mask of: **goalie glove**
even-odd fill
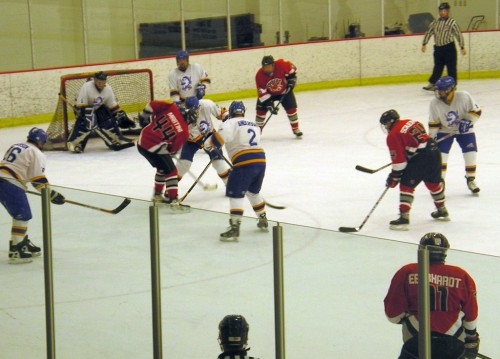
[[[65,202],[65,197],[61,194],[56,191],[52,190],[51,191],[51,203],[58,205],[63,205]]]
[[[395,187],[398,185],[401,179],[403,173],[401,172],[403,171],[392,171],[389,175],[386,181],[386,187],[394,188]]]
[[[198,99],[202,99],[205,95],[206,85],[204,84],[198,84],[196,87],[196,96]]]
[[[128,118],[128,117],[124,111],[120,110],[115,115],[115,117],[117,121],[119,127],[123,129],[127,129],[135,127],[135,122]]]

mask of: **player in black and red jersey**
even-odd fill
[[[185,210],[187,206],[180,205],[178,201],[178,171],[172,158],[172,155],[178,152],[187,140],[189,136],[189,129],[182,115],[175,104],[171,101],[153,101],[148,104],[140,115],[139,120],[142,130],[137,143],[138,151],[148,160],[151,165],[157,169],[154,188],[153,201],[174,205],[178,205],[180,209]]]
[[[414,190],[422,180],[430,192],[437,210],[430,214],[434,219],[449,220],[448,212],[445,206],[445,199],[444,188],[441,182],[441,154],[436,143],[426,132],[424,126],[420,122],[406,119],[400,121],[400,115],[392,109],[383,113],[379,122],[387,133],[387,143],[390,153],[392,165],[392,170],[386,181],[386,186],[393,188],[400,184],[400,218],[390,222],[390,228],[396,230],[408,230],[411,207],[414,199]]]
[[[478,307],[475,282],[467,272],[459,267],[445,264],[449,242],[443,234],[431,232],[423,236],[420,241],[420,245],[428,247],[429,253],[430,328],[432,333],[431,337],[432,357],[441,359],[456,358],[469,358],[475,358],[479,348],[479,336],[476,330],[478,313]],[[403,339],[404,343],[400,359],[418,358],[418,274],[418,263],[412,263],[404,266],[397,271],[392,279],[388,292],[384,300],[385,312],[390,322],[397,324],[402,324]]]
[[[271,56],[264,56],[262,60],[262,66],[258,71],[256,75],[256,84],[258,92],[258,97],[256,109],[256,123],[262,130],[265,124],[266,115],[269,110],[273,115],[277,113],[278,108],[274,106],[274,101],[280,101],[286,112],[293,132],[298,139],[304,134],[299,128],[299,124],[297,110],[297,104],[293,90],[296,84],[297,78],[297,68],[291,62],[281,59],[276,60]]]

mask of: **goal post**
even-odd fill
[[[55,112],[47,130],[48,140],[44,148],[46,150],[67,150],[67,140],[70,132],[76,120],[73,108],[80,89],[84,83],[92,79],[96,72],[87,72],[83,73],[70,74],[61,76],[58,102]],[[128,70],[115,70],[103,71],[107,76],[107,82],[112,88],[120,108],[126,112],[129,117],[137,117],[133,115],[139,113],[144,107],[148,103],[154,99],[153,86],[153,77],[151,69],[132,69]]]

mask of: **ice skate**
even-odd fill
[[[390,229],[393,230],[405,231],[409,230],[409,213],[401,213],[399,218],[390,222]]]
[[[303,135],[303,132],[301,130],[297,128],[298,129],[294,129],[293,131],[293,134],[297,137],[295,138],[301,139]]]
[[[428,91],[433,91],[435,90],[435,86],[433,84],[430,83],[422,88],[425,90]]]
[[[467,177],[466,176],[467,186],[472,193],[476,195],[480,192],[480,189],[475,182],[475,177]]]
[[[23,240],[19,245],[26,246],[28,250],[32,255],[34,257],[41,256],[41,248],[33,244],[28,237],[28,235],[26,235]]]
[[[159,193],[155,193],[152,198],[152,201],[158,204],[164,204],[168,206],[173,213],[186,213],[190,212],[191,207],[187,205],[180,203],[177,197],[173,199],[170,199],[170,198]]]
[[[268,221],[265,213],[261,213],[263,214],[260,214],[258,220],[257,227],[261,229],[262,231],[267,232],[269,231]]]
[[[240,221],[234,219],[230,219],[229,221],[230,225],[227,230],[227,231],[220,234],[220,241],[227,242],[237,242],[239,237]]]
[[[29,250],[24,240],[23,241],[15,245],[12,244],[12,241],[10,241],[9,254],[9,264],[19,264],[32,262],[32,254]]]
[[[450,219],[448,212],[445,206],[444,205],[436,208],[438,209],[430,214],[435,219],[445,221],[449,221]]]

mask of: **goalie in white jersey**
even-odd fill
[[[260,144],[260,129],[254,120],[249,120],[244,117],[246,109],[242,101],[233,101],[229,108],[229,118],[223,122],[219,130],[205,141],[204,148],[209,151],[214,151],[221,154],[221,147],[225,145],[233,166],[226,187],[226,195],[230,200],[230,228],[219,236],[221,241],[237,241],[239,237],[240,223],[244,212],[243,208],[245,194],[249,200],[258,219],[258,228],[268,232],[268,224],[265,209],[265,202],[260,193],[266,169],[266,158],[264,150]]]
[[[95,74],[93,79],[85,83],[80,90],[76,101],[75,110],[77,118],[68,138],[68,149],[73,152],[80,153],[84,151],[86,144],[91,133],[94,132],[103,139],[106,145],[112,150],[117,151],[134,146],[132,140],[124,137],[119,128],[130,128],[135,126],[134,122],[128,118],[124,111],[120,109],[111,86],[106,83],[107,79],[107,75],[101,71]]]
[[[178,172],[180,180],[188,172],[192,164],[196,152],[203,147],[203,144],[214,130],[214,121],[221,120],[228,115],[227,110],[218,106],[217,104],[210,100],[199,100],[195,96],[186,98],[185,105],[181,111],[189,127],[189,140],[183,145],[178,166]],[[213,168],[217,171],[218,175],[226,185],[230,170],[229,167],[219,154],[214,152],[208,152],[210,159],[213,159],[212,164]]]
[[[442,154],[442,177],[444,181],[447,169],[447,162],[450,150],[454,140],[460,145],[465,163],[465,176],[467,185],[469,189],[473,194],[477,194],[480,190],[475,182],[476,174],[477,144],[474,129],[474,125],[481,115],[481,110],[469,93],[465,91],[456,91],[456,82],[452,77],[448,76],[439,79],[435,85],[435,97],[430,104],[429,131],[430,136],[438,140],[443,137],[452,134],[452,136],[437,143]]]
[[[176,56],[177,67],[171,71],[168,77],[171,100],[177,104],[182,103],[189,97],[194,96],[201,100],[205,95],[206,91],[210,85],[211,81],[206,72],[201,65],[196,63],[190,64],[189,61],[189,55],[187,51],[179,51]]]
[[[46,159],[45,155],[41,152],[47,140],[47,135],[44,130],[34,127],[29,132],[26,142],[12,145],[7,151],[0,164],[0,202],[12,218],[12,226],[9,253],[9,262],[14,264],[32,262],[32,257],[41,255],[41,249],[33,244],[29,239],[27,233],[28,223],[32,216],[30,206],[26,195],[27,183],[31,183],[37,190],[41,190],[44,186],[48,185],[48,181],[45,175]],[[52,203],[60,205],[64,204],[66,198],[52,189],[51,194]]]

